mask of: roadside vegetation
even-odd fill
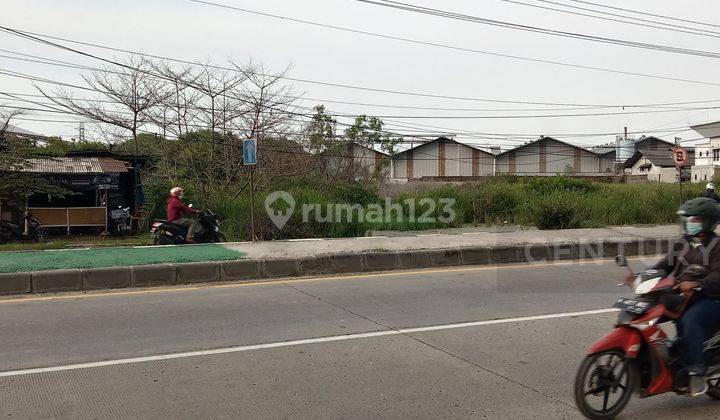
[[[264,240],[309,237],[334,237],[363,236],[368,230],[418,230],[470,226],[518,225],[546,229],[592,228],[613,225],[648,224],[667,224],[676,222],[675,213],[681,201],[679,185],[655,183],[631,185],[596,182],[562,176],[538,178],[500,177],[479,182],[438,186],[425,186],[421,184],[388,198],[392,204],[401,204],[405,218],[398,218],[396,213],[391,213],[391,219],[378,222],[341,219],[330,222],[318,222],[311,212],[308,223],[304,223],[301,209],[304,204],[321,206],[321,218],[327,216],[326,207],[333,204],[360,204],[366,213],[371,203],[386,208],[386,198],[378,192],[378,184],[370,182],[326,182],[308,177],[277,184],[267,191],[256,193],[254,214],[256,235]],[[250,236],[250,198],[246,195],[231,197],[226,196],[206,201],[191,193],[189,199],[217,211],[223,221],[223,228],[231,240],[248,240]],[[266,213],[263,204],[268,191],[283,190],[292,194],[296,202],[294,214],[281,230],[276,227]],[[455,203],[452,207],[456,215],[452,221],[414,222],[406,220],[410,211],[408,201],[416,203],[415,214],[419,215],[427,211],[428,206],[420,204],[426,197],[435,202],[442,198],[454,199]],[[699,184],[684,184],[683,199],[699,196],[704,186]],[[442,206],[438,206],[429,216],[438,220],[443,215]]]

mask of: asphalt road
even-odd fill
[[[615,314],[605,311],[623,291],[615,286],[623,271],[609,263],[568,263],[548,265],[473,267],[386,273],[340,278],[298,279],[265,283],[40,296],[0,299],[0,414],[7,418],[492,418],[532,419],[579,418],[572,397],[572,379],[586,347],[610,329]],[[719,418],[720,404],[706,398],[694,399],[670,395],[632,401],[622,418]]]

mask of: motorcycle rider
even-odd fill
[[[701,197],[704,197],[709,198],[713,200],[717,203],[720,203],[720,198],[715,191],[715,187],[714,183],[708,183],[706,186],[706,191],[701,194]]]
[[[666,257],[652,268],[674,275],[679,272],[681,267],[696,264],[702,265],[708,269],[708,274],[700,280],[691,280],[680,275],[676,280],[677,284],[675,288],[685,294],[694,293],[692,300],[677,323],[677,328],[679,340],[676,345],[680,359],[685,365],[689,378],[689,387],[690,395],[702,395],[708,390],[705,379],[706,369],[704,358],[704,342],[714,334],[720,326],[720,237],[714,231],[720,220],[720,207],[710,198],[702,197],[689,200],[682,205],[677,213],[680,219],[684,233],[682,239],[676,243]]]
[[[198,220],[184,217],[187,214],[197,213],[198,211],[184,204],[182,200],[184,196],[184,189],[180,187],[175,187],[170,190],[170,196],[167,201],[167,206],[166,210],[167,214],[167,220],[177,225],[183,226],[187,228],[187,232],[186,241],[189,243],[194,243],[194,235],[202,231],[202,227]]]

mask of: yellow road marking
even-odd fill
[[[252,286],[324,281],[349,280],[376,277],[380,278],[397,276],[420,275],[443,273],[476,272],[480,271],[524,268],[528,268],[575,265],[602,264],[613,260],[608,258],[581,261],[573,260],[537,263],[515,263],[462,267],[454,267],[413,270],[402,270],[345,275],[341,276],[303,277],[289,277],[269,280],[259,279],[221,283],[207,283],[190,286],[173,286],[144,288],[132,290],[102,291],[70,292],[59,294],[36,296],[7,297],[0,299],[0,304],[18,303],[75,299],[84,299],[102,297],[124,296],[153,294],[169,292],[184,292],[211,289],[245,287]],[[637,257],[629,257],[628,260],[647,258],[647,256],[639,256]]]

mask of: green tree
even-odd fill
[[[43,145],[34,149],[35,154],[45,156],[64,156],[71,152],[86,151],[108,151],[110,150],[105,143],[97,141],[83,141],[71,142],[65,141],[58,137],[44,138]]]
[[[345,130],[345,134],[349,141],[371,148],[376,145],[380,145],[381,150],[391,155],[397,154],[397,146],[401,143],[402,138],[391,134],[383,130],[384,123],[380,118],[374,117],[369,117],[365,115],[357,116],[353,124]]]
[[[335,139],[335,130],[336,120],[325,113],[325,108],[322,104],[314,107],[315,113],[305,129],[308,151],[315,154],[325,151],[332,146]]]

